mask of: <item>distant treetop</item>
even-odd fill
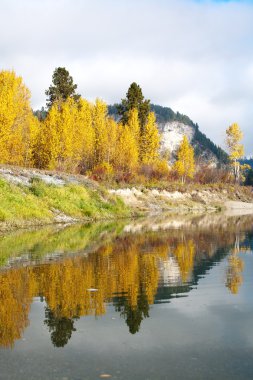
[[[76,94],[77,85],[73,83],[73,79],[70,75],[66,68],[62,67],[57,67],[54,71],[52,78],[52,83],[49,88],[49,89],[44,92],[48,96],[47,101],[47,107],[50,108],[55,101],[64,101],[69,97],[70,97],[77,101],[79,100],[80,96],[79,94]]]
[[[133,82],[130,86],[127,92],[126,97],[126,98],[122,100],[121,104],[117,105],[117,112],[120,117],[123,124],[127,124],[130,110],[137,109],[138,112],[139,122],[142,130],[147,121],[147,118],[150,111],[150,100],[145,100],[141,88],[137,83]]]

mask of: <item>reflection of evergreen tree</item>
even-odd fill
[[[149,317],[149,305],[148,301],[147,296],[144,290],[141,287],[141,291],[138,297],[137,304],[136,306],[131,306],[128,299],[124,297],[120,298],[117,300],[116,311],[120,311],[122,316],[124,317],[129,328],[129,332],[133,334],[134,334],[139,331],[142,320]]]
[[[57,347],[64,347],[68,342],[72,335],[72,332],[76,330],[74,326],[74,320],[78,318],[72,318],[72,319],[64,317],[56,317],[52,311],[47,307],[45,311],[45,319],[44,323],[49,327],[49,331],[51,334],[51,340],[54,346]]]

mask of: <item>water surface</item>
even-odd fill
[[[253,241],[253,216],[229,217],[214,215],[210,216],[186,217],[180,216],[163,219],[139,220],[135,222],[49,227],[40,230],[20,231],[0,236],[0,379],[97,379],[101,378],[126,379],[253,379],[253,332],[252,327],[253,305]]]

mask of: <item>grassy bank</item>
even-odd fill
[[[35,178],[29,186],[14,184],[0,178],[0,227],[22,226],[26,225],[51,223],[56,222],[68,222],[78,220],[93,220],[112,219],[118,217],[126,217],[131,216],[130,210],[119,197],[111,195],[101,188],[92,189],[80,184],[75,184],[71,183],[60,186],[49,184]]]
[[[235,207],[235,205],[228,205],[228,201],[236,202],[236,208],[241,207],[238,203],[244,203],[243,208],[253,209],[253,193],[251,187],[237,186],[230,184],[215,184],[207,185],[170,183],[154,186],[133,186],[124,184],[124,187],[113,186],[107,183],[102,186],[84,176],[15,167],[0,166],[0,230],[37,225],[43,225],[53,223],[64,223],[80,221],[113,220],[142,214],[167,211],[181,212],[204,212],[208,210],[217,211]]]

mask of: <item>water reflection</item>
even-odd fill
[[[57,317],[50,309],[51,308],[46,307],[45,312],[45,316],[46,318],[44,323],[48,326],[49,331],[51,334],[51,340],[54,346],[57,347],[64,347],[68,342],[72,335],[72,332],[77,330],[74,327],[74,320],[78,319],[78,317],[72,318],[63,317],[61,316]]]
[[[224,284],[232,294],[237,294],[242,283],[243,262],[238,253],[251,250],[252,235],[247,232],[252,224],[252,218],[246,217],[233,220],[229,228],[219,224],[207,227],[200,221],[179,229],[162,228],[161,224],[153,231],[142,231],[139,227],[134,234],[128,226],[111,224],[107,225],[73,226],[58,230],[48,228],[38,231],[11,234],[0,238],[0,250],[2,254],[2,268],[0,272],[0,346],[5,347],[13,347],[16,340],[20,339],[29,322],[29,311],[34,297],[39,297],[46,303],[44,323],[50,332],[52,344],[56,347],[65,347],[75,330],[75,322],[81,317],[90,315],[101,316],[106,313],[107,304],[110,303],[126,322],[130,333],[135,334],[140,330],[142,320],[150,316],[150,306],[155,303],[168,302],[175,297],[186,296],[202,277],[215,265],[226,257],[227,263]]]

